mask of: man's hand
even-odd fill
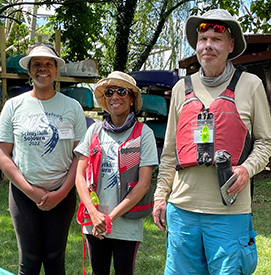
[[[161,200],[157,200],[154,202],[154,206],[152,214],[153,215],[154,223],[163,231],[164,231],[166,230],[166,226],[164,224],[166,220],[166,200],[162,199]]]
[[[242,166],[236,166],[232,167],[233,172],[236,173],[238,177],[237,178],[235,182],[228,190],[228,194],[236,194],[243,190],[247,184],[249,180],[249,175],[247,169]]]

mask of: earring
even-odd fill
[[[133,106],[133,102],[132,103],[131,101],[130,106]]]
[[[33,82],[31,78],[29,76],[29,81],[27,83],[31,86],[33,86]]]

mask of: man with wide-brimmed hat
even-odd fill
[[[197,58],[201,66],[198,72],[179,81],[173,89],[165,142],[159,170],[157,187],[154,197],[155,203],[153,213],[155,223],[161,230],[165,230],[165,217],[167,212],[167,255],[165,271],[166,275],[245,274],[253,274],[257,264],[257,254],[255,240],[256,233],[252,230],[251,201],[251,178],[265,167],[271,154],[271,122],[266,94],[261,80],[256,76],[235,68],[230,60],[239,56],[246,50],[246,43],[240,25],[225,9],[210,10],[201,16],[190,16],[186,24],[186,34],[188,42],[196,52]],[[233,184],[228,186],[224,184],[233,176],[237,178]],[[168,205],[166,200],[169,194]]]

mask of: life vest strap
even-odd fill
[[[78,217],[77,216],[77,221],[81,226],[82,241],[83,247],[82,266],[83,264],[83,275],[86,275],[84,261],[85,263],[85,258],[86,254],[85,249],[85,242],[83,230],[83,226],[85,226],[93,224],[93,222],[91,221],[85,223],[81,222],[81,219],[80,217],[78,220]],[[106,221],[106,233],[111,234],[111,220],[109,216],[105,214],[104,214]]]
[[[236,70],[230,82],[230,83],[227,88],[228,89],[234,92],[235,90],[236,85],[243,71],[244,70],[237,69]]]
[[[129,212],[135,212],[147,210],[153,207],[153,202],[152,202],[148,204],[135,206],[128,211]]]
[[[192,86],[191,76],[189,75],[187,76],[186,76],[184,80],[185,82],[185,95],[187,95],[192,92],[193,92],[193,84]]]

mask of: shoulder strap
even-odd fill
[[[141,134],[144,123],[137,121],[132,131],[129,136],[119,147],[120,152],[123,153],[127,153],[130,149],[126,150],[128,149],[123,149],[127,143],[128,142],[133,139],[136,139],[141,136]]]
[[[144,123],[137,121],[135,126],[134,127],[134,128],[131,134],[128,139],[130,139],[133,135],[133,137],[136,136],[140,136],[141,134],[141,133]]]
[[[191,80],[191,76],[189,75],[187,76],[186,76],[184,80],[185,82],[185,95],[187,95],[193,91],[192,81]]]
[[[236,85],[241,75],[244,70],[238,69],[236,69],[234,74],[232,78],[230,83],[227,88],[228,89],[234,92],[235,90]]]

